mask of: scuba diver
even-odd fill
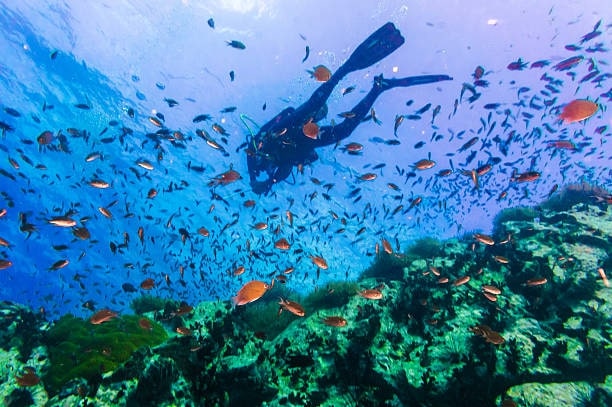
[[[371,35],[357,47],[346,62],[318,88],[306,102],[296,109],[291,107],[285,109],[270,121],[260,128],[259,132],[247,140],[247,162],[252,190],[258,194],[267,194],[274,184],[286,179],[291,173],[294,166],[300,168],[317,160],[316,148],[335,144],[348,137],[353,131],[366,117],[378,96],[388,89],[432,83],[453,79],[446,75],[429,75],[392,79],[385,79],[380,75],[376,77],[372,88],[364,98],[351,110],[350,114],[339,124],[318,127],[315,123],[327,115],[326,102],[332,91],[342,78],[352,72],[370,67],[392,53],[406,41],[393,23],[388,22]]]

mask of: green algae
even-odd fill
[[[88,321],[69,315],[65,315],[56,322],[47,333],[44,339],[48,348],[51,365],[43,378],[46,385],[51,393],[57,392],[66,382],[72,379],[81,377],[91,381],[101,377],[102,373],[114,370],[131,356],[133,352],[144,346],[154,346],[163,342],[167,337],[165,329],[159,324],[151,321],[152,328],[147,330],[139,326],[139,316],[128,315],[117,318],[99,325],[93,325]]]

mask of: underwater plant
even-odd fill
[[[542,214],[538,209],[530,207],[514,207],[505,209],[499,212],[495,218],[493,224],[493,236],[503,236],[505,233],[505,223],[513,221],[532,221],[540,216]]]
[[[317,310],[342,307],[348,303],[351,297],[355,296],[361,289],[357,283],[352,281],[335,281],[329,283],[323,288],[312,292],[302,301],[302,305],[308,310],[316,309]]]
[[[51,366],[42,379],[50,393],[57,393],[65,383],[72,379],[81,377],[94,382],[102,373],[114,370],[129,358],[133,352],[141,347],[158,345],[165,341],[167,334],[164,328],[153,320],[146,324],[140,324],[140,317],[133,315],[126,315],[98,325],[92,324],[88,321],[67,314],[58,320],[49,330],[42,341],[47,345]]]
[[[173,309],[179,306],[175,305],[175,301],[170,300],[150,295],[143,295],[133,299],[129,307],[134,311],[135,314],[140,315],[144,314],[148,312],[159,311],[164,310],[170,301]]]
[[[438,257],[444,254],[444,249],[443,244],[440,240],[433,238],[429,237],[425,237],[417,240],[409,246],[406,252],[407,256],[412,256],[418,258],[433,258]]]

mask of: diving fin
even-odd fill
[[[393,52],[403,44],[405,40],[398,29],[390,22],[388,22],[372,34],[355,49],[347,61],[338,69],[344,71],[343,74],[347,74],[350,72],[366,68],[380,61]]]
[[[453,78],[447,75],[426,75],[409,77],[401,78],[396,78],[384,79],[381,74],[375,78],[375,86],[381,86],[383,90],[387,90],[396,87],[406,87],[426,84],[449,80],[453,80]]]

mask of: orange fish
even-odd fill
[[[141,282],[140,287],[145,290],[150,290],[155,287],[155,281],[151,278],[147,278]]]
[[[267,229],[268,226],[266,222],[259,222],[253,225],[253,227],[254,229],[259,230],[263,230]]]
[[[594,115],[598,111],[599,107],[597,104],[591,101],[583,99],[576,99],[565,105],[559,117],[566,124],[580,121],[585,120]]]
[[[210,232],[204,227],[200,227],[198,230],[198,234],[199,234],[204,237],[208,237],[210,234]]]
[[[226,185],[236,181],[242,179],[241,175],[236,171],[231,169],[227,171],[214,177],[208,184],[208,186]]]
[[[362,297],[368,299],[375,300],[379,300],[383,298],[383,295],[381,291],[377,289],[366,289],[359,291],[357,294]]]
[[[103,309],[94,314],[90,319],[90,322],[95,325],[101,324],[110,320],[114,318],[118,315],[117,313],[107,309]]]
[[[280,250],[288,250],[290,247],[290,243],[285,238],[281,238],[274,243],[275,248],[279,249]]]
[[[477,325],[477,326],[469,328],[471,332],[477,335],[484,337],[487,342],[497,345],[504,343],[505,339],[497,332],[492,330],[489,326],[485,325]]]
[[[373,180],[377,178],[377,175],[374,173],[366,173],[357,178],[361,181],[369,181]]]
[[[90,238],[90,234],[89,230],[85,227],[75,227],[72,231],[73,235],[78,238],[82,240],[86,240]]]
[[[151,331],[153,328],[151,321],[145,318],[140,318],[138,322],[138,323],[140,327],[141,328],[147,331]]]
[[[69,260],[65,259],[63,259],[55,262],[49,269],[52,270],[58,270],[65,267],[69,264]]]
[[[495,243],[494,239],[490,236],[483,234],[475,233],[473,236],[475,240],[486,245],[493,246]]]
[[[414,164],[414,167],[419,170],[424,170],[429,169],[435,166],[436,162],[428,159],[422,159],[420,160]]]
[[[148,170],[153,170],[153,165],[149,162],[145,160],[141,160],[136,162],[136,164],[142,168]]]
[[[53,225],[61,227],[71,227],[75,226],[77,222],[74,220],[68,217],[60,216],[62,217],[55,217],[49,220],[48,222]]]
[[[311,256],[311,260],[315,265],[321,269],[325,270],[328,269],[328,265],[325,259],[321,257],[317,256]]]
[[[234,306],[239,306],[247,304],[255,301],[262,297],[267,291],[273,287],[273,281],[270,285],[262,281],[254,280],[245,284],[232,299]]]
[[[182,326],[178,327],[174,330],[179,334],[185,336],[190,336],[192,333],[190,329],[186,327]]]
[[[328,81],[331,77],[331,71],[326,67],[322,65],[317,65],[319,66],[314,67],[312,72],[311,73],[312,77],[313,77],[319,82],[324,82]]]
[[[243,266],[239,266],[233,271],[233,275],[236,276],[238,276],[244,273],[245,271],[245,267]]]
[[[12,266],[13,263],[11,261],[3,259],[0,259],[0,270],[4,270]]]
[[[281,298],[279,303],[280,307],[279,310],[279,314],[283,311],[281,310],[286,310],[297,316],[302,317],[305,315],[305,310],[299,303]]]
[[[503,264],[507,264],[509,263],[509,259],[505,257],[497,255],[493,257],[496,262]]]
[[[483,294],[483,296],[487,299],[492,302],[496,302],[497,300],[497,295],[492,294],[488,292],[484,291]]]
[[[484,285],[480,288],[482,288],[483,292],[487,292],[494,295],[498,295],[501,294],[501,289],[497,287],[490,285]]]
[[[88,183],[93,187],[100,189],[105,189],[109,187],[110,185],[109,183],[102,180],[96,179],[93,180]]]
[[[329,326],[338,327],[343,327],[347,325],[347,320],[342,317],[338,316],[329,316],[324,318],[323,319],[323,323],[324,323]]]
[[[112,214],[107,208],[103,207],[99,207],[98,209],[101,214],[107,218],[110,219],[112,218]]]
[[[349,143],[344,146],[344,150],[350,153],[355,153],[360,151],[363,149],[363,145],[355,142],[350,142],[352,143]]]
[[[455,287],[463,285],[470,281],[470,276],[464,276],[459,278],[453,282],[453,286],[455,286]]]
[[[526,281],[525,285],[530,287],[543,285],[547,283],[547,279],[543,277],[539,278],[533,278]]]
[[[393,252],[393,250],[390,243],[385,239],[383,237],[382,241],[382,245],[384,250],[387,254],[392,254]]]
[[[605,287],[610,287],[610,284],[605,272],[605,270],[601,267],[600,266],[597,270],[598,273],[602,280]]]
[[[183,305],[181,305],[173,314],[176,318],[176,316],[180,316],[188,314],[192,312],[193,308],[192,306],[185,304]]]
[[[318,137],[319,131],[319,126],[311,120],[303,126],[302,131],[303,129],[303,134],[307,137],[311,139],[315,139],[315,141]]]
[[[34,386],[40,382],[40,377],[36,374],[34,369],[30,367],[25,367],[25,373],[20,376],[16,376],[16,380],[19,387],[29,387]]]

